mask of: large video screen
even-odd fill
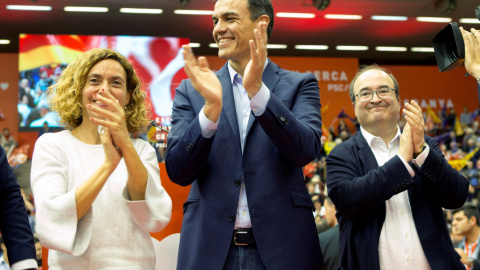
[[[84,52],[94,48],[109,48],[117,51],[125,56],[133,65],[142,81],[143,89],[149,97],[152,107],[151,119],[158,125],[168,130],[170,125],[173,98],[175,89],[186,76],[183,70],[183,56],[181,52],[181,45],[189,43],[189,38],[164,37],[114,36],[84,35],[20,34],[19,61],[19,95],[18,99],[19,127],[20,131],[38,130],[46,123],[51,127],[61,128],[58,123],[57,115],[49,107],[46,90],[58,79],[63,69],[78,56]],[[159,141],[164,141],[165,134],[152,135]]]

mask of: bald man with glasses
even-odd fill
[[[361,68],[350,84],[350,97],[359,123],[361,127],[359,132],[332,150],[327,158],[327,183],[329,196],[335,205],[340,228],[339,247],[341,269],[413,269],[417,270],[436,269],[465,269],[453,247],[444,219],[442,208],[454,209],[462,206],[467,199],[468,181],[447,163],[434,139],[424,135],[424,122],[421,107],[414,101],[405,104],[402,112],[405,116],[406,124],[402,132],[398,125],[401,107],[397,79],[387,70],[375,64]]]

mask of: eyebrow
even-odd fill
[[[96,73],[93,73],[89,75],[88,74],[87,78],[96,77],[102,77],[101,75]],[[123,82],[126,80],[122,78],[124,77],[118,76],[111,76],[113,77],[109,77],[109,79],[119,79],[123,81]]]
[[[220,17],[226,17],[232,15],[239,15],[235,12],[231,11],[227,12],[226,12],[220,15]],[[215,16],[212,16],[212,20],[217,20],[219,19]]]
[[[382,85],[377,88],[378,89],[386,88],[391,89],[391,87],[387,85]],[[358,91],[369,90],[371,91],[370,87],[364,87],[362,88]]]

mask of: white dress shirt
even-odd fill
[[[229,62],[228,67],[233,89],[233,93],[241,142],[242,152],[243,153],[247,128],[250,115],[253,112],[256,117],[262,115],[266,108],[266,105],[270,97],[270,91],[262,82],[262,86],[258,93],[250,100],[246,91],[243,85],[242,77],[233,69]],[[235,222],[235,229],[242,228],[251,228],[251,224],[248,207],[248,203],[246,195],[245,184],[242,175],[242,179],[240,193]],[[199,115],[199,121],[203,136],[207,138],[212,137],[217,128],[217,124],[212,122],[206,117],[202,108]],[[267,59],[264,64],[264,70],[268,63]]]
[[[407,190],[393,196],[385,202],[386,210],[386,215],[380,235],[378,251],[379,251],[380,269],[411,270],[424,270],[431,269],[427,260],[420,242],[413,218],[412,214]],[[361,132],[368,143],[374,155],[379,166],[383,165],[389,160],[396,155],[401,159],[412,177],[414,177],[415,173],[408,163],[398,154],[401,133],[397,125],[397,135],[386,145],[382,139],[369,133],[361,127]],[[423,164],[429,152],[429,146],[412,162],[418,166]]]

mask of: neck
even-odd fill
[[[238,58],[240,59],[230,59],[229,62],[232,67],[239,75],[243,77],[244,76],[244,72],[247,65],[250,61],[251,59],[250,55],[250,51],[248,51],[248,56],[240,57]]]
[[[382,139],[388,147],[389,144],[392,139],[396,136],[397,132],[397,126],[384,126],[380,127],[376,124],[375,129],[371,130],[367,129],[369,128],[364,127],[365,130],[371,134]]]
[[[91,145],[101,144],[101,141],[100,136],[97,129],[98,126],[89,121],[84,119],[84,120],[81,125],[71,131],[72,135],[81,141],[87,144],[93,144]]]
[[[469,245],[476,243],[480,234],[480,227],[478,226],[474,226],[470,232],[466,235],[466,240]]]

